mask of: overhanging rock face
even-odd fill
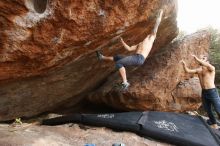
[[[176,22],[177,5],[175,0],[146,0],[148,1],[137,0],[132,1],[122,0],[117,1],[109,0],[102,1],[96,0],[91,0],[87,1],[81,0],[77,1],[67,0],[47,0],[47,2],[40,0],[14,0],[10,1],[0,1],[0,85],[0,121],[25,116],[32,116],[58,107],[65,104],[71,100],[73,105],[78,103],[82,96],[81,96],[97,87],[102,82],[114,71],[113,63],[98,63],[94,51],[100,50],[107,55],[111,55],[125,52],[118,39],[121,35],[127,43],[131,45],[143,40],[152,29],[155,23],[157,13],[160,8],[164,8],[164,16],[158,31],[157,39],[153,48],[152,53],[157,52],[176,37],[178,33]]]
[[[126,0],[121,0],[117,1],[109,0],[104,1],[94,0],[85,1],[81,0],[77,1],[66,0],[66,1],[59,0],[44,2],[47,0],[15,0],[11,1],[1,1],[0,6],[1,10],[0,15],[1,36],[0,43],[1,58],[0,59],[0,80],[7,79],[30,76],[47,72],[49,68],[63,64],[72,60],[76,60],[80,57],[85,56],[99,48],[104,50],[109,54],[120,50],[115,49],[122,47],[116,39],[113,39],[119,35],[122,35],[129,44],[137,43],[145,37],[150,31],[154,25],[157,12],[163,6],[165,11],[164,20],[163,20],[159,30],[157,42],[153,50],[155,50],[171,41],[177,35],[176,18],[176,1],[172,0],[166,0],[162,1],[156,0],[151,0],[147,1],[137,0],[131,2]]]
[[[131,85],[127,91],[123,92],[113,85],[121,81],[121,79],[117,73],[113,75],[105,82],[103,86],[88,96],[89,100],[95,103],[104,104],[108,105],[115,108],[125,110],[148,110],[171,111],[183,111],[194,110],[198,109],[201,104],[201,89],[198,78],[191,75],[185,73],[182,66],[180,62],[182,59],[186,61],[190,68],[194,68],[198,67],[192,56],[190,54],[202,55],[203,54],[208,54],[208,52],[210,41],[210,34],[206,31],[201,31],[196,33],[179,40],[175,41],[166,47],[159,53],[150,57],[146,61],[144,65],[138,68],[130,69],[128,73],[128,80]]]

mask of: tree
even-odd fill
[[[220,34],[219,30],[215,29],[211,27],[209,27],[208,30],[210,31],[211,35],[211,39],[210,50],[209,55],[210,53],[210,63],[214,65],[216,69],[216,76],[215,81],[218,88],[220,88]]]
[[[210,50],[209,55],[210,53],[210,61],[216,68],[216,69],[220,70],[220,63],[219,65],[220,61],[220,32],[218,30],[211,27],[208,28],[208,29],[211,34],[211,39]]]

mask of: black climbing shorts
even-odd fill
[[[115,67],[116,65],[116,69],[120,69],[121,67],[132,66],[139,66],[143,64],[145,60],[144,56],[140,54],[136,54],[134,55],[126,56],[122,56],[118,55],[114,56],[114,61],[116,62]]]

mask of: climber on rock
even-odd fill
[[[154,41],[155,40],[157,31],[162,18],[163,12],[163,10],[160,10],[154,27],[153,30],[143,41],[136,45],[130,46],[127,45],[121,37],[121,42],[126,50],[130,51],[134,51],[137,52],[133,55],[128,56],[124,56],[124,57],[119,55],[113,56],[106,56],[102,55],[99,51],[96,51],[97,56],[99,60],[104,60],[115,61],[116,70],[117,69],[118,69],[123,81],[121,84],[121,88],[123,89],[127,89],[129,86],[130,85],[128,81],[127,80],[125,67],[128,66],[138,66],[142,65],[149,54],[152,48]]]
[[[216,129],[218,128],[217,124],[216,119],[212,111],[212,105],[220,118],[220,98],[217,90],[214,83],[215,77],[215,67],[209,63],[208,58],[205,56],[201,56],[201,59],[200,59],[194,55],[192,55],[196,61],[200,64],[200,67],[195,69],[189,69],[186,65],[186,64],[183,60],[181,61],[183,65],[184,69],[187,73],[197,74],[199,78],[201,87],[202,87],[202,103],[204,108],[208,115],[209,119],[209,123],[211,126],[211,127]]]

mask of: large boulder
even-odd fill
[[[171,111],[176,111],[181,112],[190,110],[194,110],[198,109],[201,104],[201,89],[198,77],[188,74],[184,72],[182,64],[180,62],[183,58],[186,62],[190,68],[194,68],[198,67],[198,63],[195,62],[191,54],[195,54],[199,56],[203,54],[207,55],[209,47],[210,41],[210,33],[204,30],[177,40],[172,42],[171,44],[166,47],[159,53],[148,58],[143,66],[136,68],[131,69],[127,72],[128,80],[131,84],[127,91],[121,91],[118,87],[114,85],[122,81],[118,73],[111,76],[109,78],[101,87],[89,95],[88,98],[92,102],[100,104],[105,104],[112,107],[123,110],[148,110]]]
[[[0,1],[0,23],[1,29],[0,33],[2,37],[0,39],[0,66],[0,80],[37,75],[48,72],[51,67],[60,66],[71,60],[78,60],[79,58],[86,57],[90,53],[97,49],[106,49],[106,53],[115,53],[118,47],[121,48],[117,40],[113,39],[119,35],[122,35],[129,44],[137,43],[145,37],[151,30],[155,22],[155,20],[158,9],[163,8],[165,12],[163,21],[160,27],[156,44],[153,50],[160,48],[172,40],[177,35],[176,16],[176,0],[166,0],[162,1],[158,0],[152,0],[146,1],[136,0],[132,2],[125,0],[116,1],[110,0],[103,1],[95,0],[84,1],[82,0],[77,1],[65,0],[14,0],[10,1]],[[91,61],[87,61],[88,66],[80,66],[87,68],[93,64]]]
[[[9,1],[0,1],[0,85],[0,121],[12,119],[18,117],[29,117],[58,107],[72,101],[71,105],[77,104],[87,92],[92,91],[100,85],[114,70],[111,63],[98,63],[94,51],[101,50],[107,55],[112,55],[118,53],[126,53],[118,40],[118,36],[122,36],[129,45],[142,41],[152,29],[155,23],[157,13],[159,9],[164,8],[164,16],[158,31],[157,38],[151,54],[157,52],[176,37],[178,33],[176,21],[177,5],[177,0],[149,0],[145,1],[139,0],[130,1],[126,0],[118,0],[120,1],[108,0],[103,1],[97,0],[79,0],[75,1],[69,0],[13,0]]]

